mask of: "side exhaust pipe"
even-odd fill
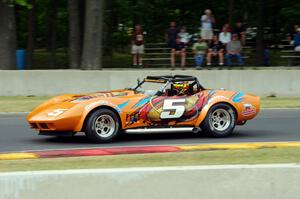
[[[198,127],[194,127],[192,130],[192,132],[196,134],[200,132],[202,130]]]
[[[184,132],[188,131],[196,133],[199,132],[196,130],[200,128],[190,127],[171,127],[169,128],[146,128],[132,129],[128,129],[124,131],[127,133],[156,133],[173,132],[173,133],[178,132]]]

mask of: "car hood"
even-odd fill
[[[27,117],[29,119],[37,116],[40,118],[44,118],[42,119],[48,118],[50,112],[51,113],[55,114],[57,112],[65,110],[69,110],[73,108],[82,110],[81,109],[81,108],[87,105],[100,100],[106,100],[106,99],[110,102],[112,102],[118,105],[129,99],[127,98],[135,98],[135,97],[139,98],[143,96],[137,95],[133,92],[135,91],[129,90],[110,90],[112,91],[97,92],[93,93],[81,94],[67,94],[59,96],[54,97],[52,98],[40,105],[31,112]],[[82,111],[76,111],[79,115]]]
[[[135,95],[134,91],[130,90],[124,90],[117,90],[103,91],[91,93],[79,94],[67,94],[55,97],[50,99],[50,100],[47,102],[52,104],[55,103],[70,102],[75,103],[79,103],[83,101],[95,99],[106,98],[112,98],[129,97]]]

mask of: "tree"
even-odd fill
[[[264,37],[264,0],[258,0],[256,5],[257,7],[257,30],[256,47],[256,64],[259,65],[257,66],[262,65],[263,57],[264,45],[263,41]]]
[[[36,1],[34,0],[30,0],[28,1],[31,6],[31,9],[29,9],[28,18],[28,25],[27,29],[28,31],[27,48],[27,65],[28,67],[32,67],[33,65],[33,53],[35,45],[36,29]]]
[[[77,69],[80,68],[81,52],[81,36],[80,15],[79,4],[79,0],[68,0],[69,22],[69,48],[68,52],[69,60],[69,67],[73,69]]]
[[[51,67],[54,67],[56,63],[55,54],[56,56],[56,46],[57,28],[57,6],[58,0],[53,0],[49,1],[49,7],[47,11],[47,34],[47,41],[48,49],[50,52],[50,63]]]
[[[229,0],[228,5],[228,22],[231,26],[232,24],[234,13],[234,0]]]
[[[85,8],[85,24],[84,31],[83,48],[81,66],[82,69],[91,70],[101,69],[102,67],[102,30],[103,16],[103,12],[104,0],[88,0],[90,1],[86,1]]]
[[[5,3],[3,0],[0,0],[0,69],[14,69],[15,67],[15,60],[16,40],[16,33],[15,16],[14,5]]]
[[[105,13],[103,21],[103,55],[109,58],[110,59],[112,59],[112,53],[113,55],[112,46],[113,42],[112,37],[112,35],[115,30],[115,23],[114,25],[115,14],[113,11],[113,2],[110,0],[106,0],[104,5],[105,9]]]

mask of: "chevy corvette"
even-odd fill
[[[173,76],[147,76],[134,87],[118,90],[105,91],[86,94],[68,94],[55,97],[47,101],[36,108],[26,117],[32,129],[37,129],[40,135],[51,135],[55,136],[68,135],[73,135],[79,132],[84,132],[87,137],[92,141],[97,142],[109,142],[115,139],[119,133],[139,131],[150,132],[183,131],[188,130],[199,132],[211,137],[225,137],[232,134],[236,125],[243,125],[249,120],[254,118],[259,112],[260,108],[260,97],[239,92],[222,89],[207,89],[202,86],[196,77],[183,75],[175,75]]]

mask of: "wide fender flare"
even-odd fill
[[[113,104],[113,103],[106,100],[98,100],[100,101],[96,101],[89,104],[84,107],[83,110],[81,117],[75,129],[75,131],[79,132],[82,131],[82,130],[85,120],[89,113],[98,108],[102,107],[106,107],[114,110],[119,113],[121,111],[117,104]]]
[[[195,124],[195,127],[199,127],[199,126],[201,123],[205,118],[208,113],[208,112],[212,106],[213,106],[220,103],[225,103],[231,105],[235,110],[236,112],[237,110],[237,106],[229,99],[224,98],[224,99],[221,100],[216,98],[217,99],[211,98],[213,99],[208,101],[208,102],[202,109]]]

